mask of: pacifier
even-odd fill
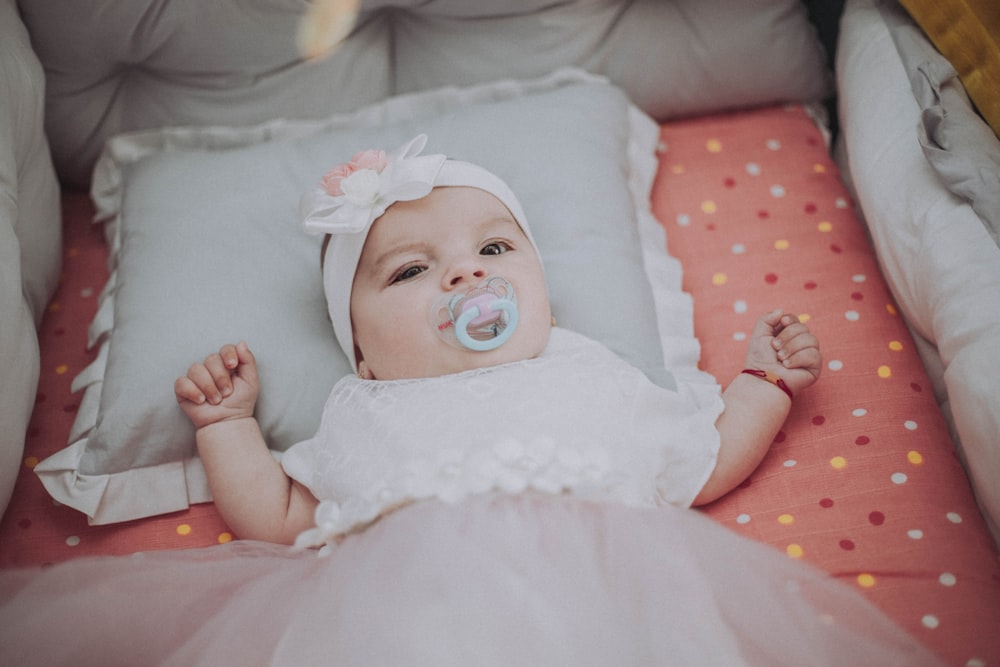
[[[431,311],[432,322],[443,339],[450,344],[474,351],[487,351],[495,349],[504,343],[513,335],[519,320],[516,298],[512,285],[502,277],[491,276],[466,292],[452,295],[445,295],[434,304]]]

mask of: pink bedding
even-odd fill
[[[684,288],[695,298],[695,331],[702,344],[702,366],[725,386],[741,369],[746,337],[757,314],[778,306],[803,314],[822,342],[825,367],[820,382],[796,398],[793,412],[762,465],[740,489],[703,510],[724,525],[824,569],[862,592],[952,665],[1000,664],[1000,564],[905,324],[896,311],[867,238],[817,128],[804,109],[795,105],[663,124],[660,168],[652,195],[653,209],[666,232],[669,251],[684,264]],[[12,501],[0,527],[0,567],[53,563],[87,555],[207,546],[234,539],[211,505],[197,505],[186,511],[113,526],[88,527],[84,515],[51,502],[30,468],[66,444],[80,397],[71,391],[71,379],[94,358],[86,348],[86,330],[107,275],[105,246],[98,228],[88,224],[93,209],[84,195],[64,195],[65,262],[63,280],[41,327],[42,374],[23,464]]]

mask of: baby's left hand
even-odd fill
[[[759,318],[754,329],[747,352],[746,361],[747,368],[772,372],[779,376],[794,394],[814,383],[820,375],[822,360],[818,340],[810,331],[806,325],[800,322],[797,316],[778,309]]]

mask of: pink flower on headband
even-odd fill
[[[380,150],[368,150],[358,153],[348,162],[333,168],[324,175],[318,187],[304,195],[300,206],[305,228],[308,232],[330,234],[354,234],[364,232],[394,202],[423,198],[431,191],[438,173],[447,158],[440,154],[420,156],[427,140],[426,135],[419,135],[389,154]]]
[[[370,149],[355,154],[349,162],[338,165],[326,173],[322,179],[323,189],[332,196],[340,196],[345,194],[341,184],[354,173],[365,170],[370,170],[377,174],[382,172],[388,164],[388,157],[385,151]]]

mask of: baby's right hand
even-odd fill
[[[256,360],[244,341],[236,345],[225,344],[218,353],[208,356],[203,362],[192,364],[186,375],[177,379],[174,386],[175,396],[181,408],[197,428],[228,420],[252,417],[259,390],[259,383]]]

